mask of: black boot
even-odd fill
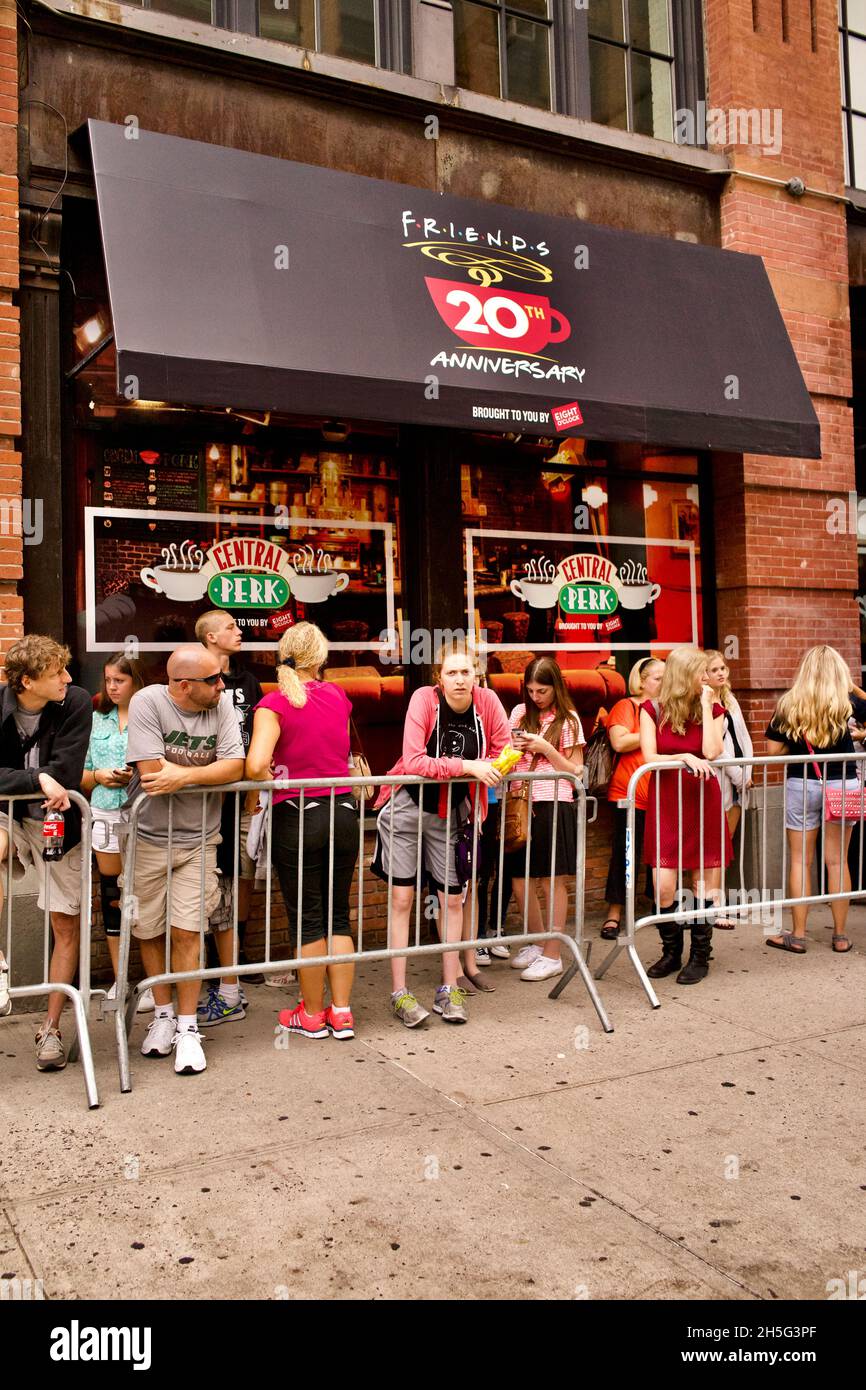
[[[665,977],[681,967],[684,936],[683,927],[672,921],[659,923],[658,928],[663,948],[663,953],[660,959],[647,970],[648,977],[655,979]],[[676,903],[670,907],[659,909],[663,913],[672,915],[678,910]]]
[[[707,976],[711,952],[712,926],[706,923],[695,922],[691,927],[691,948],[688,962],[677,977],[676,983],[685,985],[697,983]]]

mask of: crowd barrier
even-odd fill
[[[12,1000],[61,992],[70,1001],[77,1033],[67,1049],[68,1060],[73,1063],[80,1054],[88,1105],[93,1110],[99,1103],[88,1025],[91,994],[90,981],[91,939],[91,856],[92,820],[89,802],[78,792],[68,791],[69,800],[81,810],[81,898],[79,916],[80,932],[78,986],[50,980],[49,966],[52,946],[52,931],[48,906],[53,863],[39,859],[35,866],[37,874],[45,876],[45,906],[43,912],[43,956],[42,981],[19,986],[14,983],[18,952],[13,941],[12,921],[13,895],[13,864],[16,854],[11,825],[13,803],[40,801],[41,792],[0,796],[0,808],[9,822],[9,846],[5,863],[2,867],[5,883],[4,901],[5,927],[3,948],[9,970],[10,994]]]
[[[738,882],[732,893],[729,887],[730,869],[720,868],[720,916],[746,921],[757,919],[765,935],[777,935],[783,930],[782,909],[866,897],[863,878],[866,754],[816,754],[725,758],[712,762],[721,785],[725,769],[741,768],[743,781],[751,780],[738,828],[739,850],[734,861]],[[683,824],[682,803],[683,778],[694,776],[683,761],[647,762],[631,776],[627,790],[626,877],[625,929],[594,974],[601,980],[615,960],[625,951],[653,1009],[661,1006],[636,950],[635,936],[642,927],[657,926],[662,920],[656,872],[662,859],[659,809],[662,801],[662,778],[678,777],[676,822],[678,829],[676,901],[684,902]],[[650,861],[655,889],[654,910],[636,919],[637,886],[645,866],[635,863],[637,786],[650,771],[654,774],[648,795],[655,798],[656,844]],[[801,841],[799,865],[789,861],[785,808],[789,804],[805,824],[807,818],[808,776],[789,777],[789,767],[817,763],[822,772],[822,790],[816,849],[807,858],[805,838]],[[823,849],[827,825],[839,825],[844,851],[846,831],[860,826],[857,885],[844,886],[848,873],[846,853],[840,855],[837,889],[828,880]],[[827,785],[826,765],[845,763],[842,784],[853,790],[856,815],[851,816],[842,797],[842,819],[828,822],[823,788]],[[706,878],[704,796],[699,805],[699,862],[696,871],[701,882]],[[687,927],[706,912],[702,905],[678,911],[674,921]],[[746,887],[745,848],[748,842],[757,852],[757,864],[750,867],[751,884]],[[770,806],[770,790],[780,787],[780,805]],[[817,893],[804,891],[813,887],[815,852],[818,856]],[[719,833],[723,835],[724,799],[720,797]],[[769,825],[773,819],[778,821],[775,840]],[[773,862],[781,865],[779,873],[771,871]],[[775,769],[782,778],[770,778]],[[790,891],[799,882],[799,892]]]
[[[472,864],[466,899],[470,904],[470,937],[422,945],[423,877],[421,822],[419,817],[416,857],[414,941],[401,948],[392,946],[391,869],[387,881],[387,946],[364,951],[365,834],[375,824],[368,789],[415,787],[443,787],[443,782],[411,776],[371,776],[364,778],[330,778],[236,782],[224,788],[183,790],[169,796],[168,845],[172,843],[174,802],[177,797],[201,797],[201,845],[206,841],[208,799],[222,794],[235,797],[232,910],[233,960],[238,960],[237,884],[239,875],[242,798],[249,792],[266,793],[265,823],[268,851],[264,907],[265,929],[264,958],[241,965],[205,967],[205,855],[201,854],[201,887],[199,969],[181,972],[171,971],[169,931],[165,936],[165,971],[142,980],[129,992],[125,1013],[119,1003],[116,1012],[117,1049],[121,1091],[131,1090],[129,1038],[139,995],[147,988],[185,980],[216,981],[223,975],[274,974],[297,968],[302,963],[300,909],[303,890],[303,832],[306,804],[327,795],[330,807],[330,879],[334,862],[334,813],[337,786],[358,789],[358,843],[355,951],[333,954],[333,904],[329,901],[324,954],[303,957],[303,967],[385,960],[396,956],[419,957],[493,944],[491,937],[479,938],[476,931],[479,859],[480,807],[477,799],[471,824]],[[587,797],[579,775],[546,771],[505,778],[497,787],[498,803],[490,812],[500,817],[496,937],[511,947],[557,940],[572,959],[549,993],[557,998],[578,972],[606,1033],[613,1031],[587,963],[590,948],[583,938]],[[554,801],[548,913],[545,931],[528,931],[529,893],[524,894],[523,932],[508,934],[502,931],[502,889],[505,852],[503,830],[510,784],[540,779],[572,782],[576,820],[576,851],[574,864],[556,866],[556,828],[559,814],[571,814],[571,803]],[[296,954],[287,959],[271,960],[273,880],[271,854],[274,791],[299,791],[298,909]],[[122,1002],[127,996],[130,948],[135,912],[135,863],[140,815],[149,798],[142,793],[132,805],[124,861],[117,999]],[[553,880],[557,872],[574,878],[575,892],[572,930],[553,925]],[[172,857],[167,848],[167,887],[166,922],[171,921]],[[449,835],[457,808],[452,808],[452,783],[447,783],[446,823]],[[393,797],[383,819],[393,846]],[[531,852],[532,816],[523,865],[527,876]],[[451,865],[449,854],[445,887],[451,886]]]

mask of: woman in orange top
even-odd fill
[[[601,929],[601,938],[608,940],[616,939],[621,929],[621,919],[625,898],[625,861],[627,818],[627,792],[631,776],[644,762],[640,747],[640,704],[646,700],[658,699],[665,663],[655,657],[646,657],[635,663],[630,672],[628,684],[629,696],[614,704],[607,719],[607,732],[616,757],[608,788],[608,800],[614,804],[614,836],[606,889],[608,915]],[[642,845],[648,793],[649,775],[638,783],[636,791],[635,842],[632,848],[632,866],[642,863]]]

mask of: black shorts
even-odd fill
[[[532,802],[529,878],[544,878],[550,876],[553,859],[553,823],[555,803],[551,801]],[[556,834],[555,876],[574,875],[576,871],[576,851],[577,843],[575,803],[560,800],[558,804]],[[514,878],[522,878],[525,871],[526,847],[507,856],[507,866]]]

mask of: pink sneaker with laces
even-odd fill
[[[297,1008],[282,1010],[279,1015],[279,1024],[281,1028],[289,1032],[296,1033],[311,1039],[324,1039],[328,1037],[328,1030],[325,1011],[312,1015],[307,1014],[303,1000],[299,1000]]]
[[[327,1028],[336,1039],[343,1040],[354,1038],[354,1020],[350,1007],[335,1010],[332,1004],[325,1012],[325,1019]]]

